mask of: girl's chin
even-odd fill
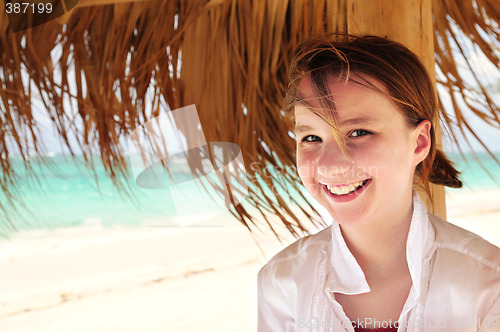
[[[341,224],[350,225],[363,224],[370,221],[370,216],[373,216],[374,211],[370,209],[370,204],[364,204],[360,205],[356,204],[351,205],[342,203],[336,204],[331,204],[331,202],[324,202],[323,207],[325,207],[329,214],[337,223]]]
[[[349,212],[347,211],[341,211],[343,212],[335,211],[328,211],[330,212],[330,216],[338,223],[342,225],[348,226],[352,226],[361,225],[367,223],[364,221],[369,219],[368,217],[367,219],[365,214],[358,210],[358,211]]]

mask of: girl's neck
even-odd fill
[[[385,216],[384,220],[375,221],[365,225],[347,226],[341,225],[341,230],[346,243],[362,269],[370,285],[380,282],[389,277],[401,273],[408,274],[409,272],[406,257],[406,243],[412,216],[413,209],[411,199],[407,204],[390,215]]]

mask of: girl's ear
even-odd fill
[[[431,136],[430,132],[432,125],[429,120],[422,120],[414,130],[415,145],[414,154],[414,166],[416,166],[426,158],[429,153],[431,145]]]

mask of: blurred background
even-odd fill
[[[383,34],[410,45],[435,74],[441,106],[442,148],[462,173],[463,189],[446,189],[442,216],[500,246],[500,69],[500,7],[497,1],[451,1],[409,0],[404,2],[347,0],[243,1],[104,1],[52,1],[53,13],[47,13],[47,5],[23,16],[8,15],[8,0],[0,17],[0,154],[1,158],[0,227],[0,331],[254,331],[256,327],[256,279],[258,271],[273,255],[297,238],[324,228],[330,221],[325,212],[311,200],[299,182],[294,166],[294,140],[287,128],[281,107],[290,53],[300,40],[312,34],[335,32]],[[171,186],[153,190],[136,185],[126,142],[132,131],[157,116],[193,103],[197,108],[201,125],[188,129],[173,121],[166,130],[186,139],[201,132],[208,142],[232,142],[241,148],[249,191],[241,204],[226,206],[220,204],[220,187],[197,181],[201,166],[198,155],[187,163],[169,164],[170,176],[184,181],[181,194]]]

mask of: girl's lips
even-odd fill
[[[325,186],[324,184],[321,185],[328,197],[337,202],[347,202],[353,200],[362,194],[371,183],[373,179],[368,179],[363,181],[363,185],[361,187],[357,188],[352,192],[346,194],[340,195],[334,194],[329,191],[326,184]]]

